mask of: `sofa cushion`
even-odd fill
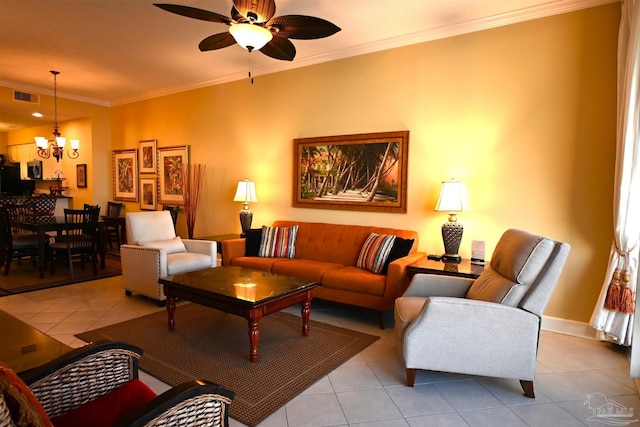
[[[410,252],[412,247],[415,240],[413,239],[405,239],[397,236],[382,269],[382,274],[386,274],[390,263],[400,258],[407,256]]]
[[[354,293],[383,296],[386,284],[386,276],[373,273],[367,270],[351,266],[347,266],[342,268],[325,271],[322,276],[321,281],[323,287],[328,288],[343,290]]]
[[[356,263],[356,267],[362,268],[370,271],[374,273],[381,273],[387,258],[390,252],[396,237],[395,235],[386,235],[374,233],[370,233],[370,234],[363,244],[358,258]]]
[[[262,232],[262,227],[257,229],[250,229],[245,232],[245,256],[258,256],[261,242]]]
[[[169,239],[156,241],[140,242],[140,246],[147,247],[151,247],[163,249],[169,254],[187,252],[186,248],[180,237],[176,236],[175,238]]]
[[[236,257],[231,260],[229,264],[230,266],[234,266],[254,269],[264,271],[271,272],[272,267],[275,263],[283,261],[283,258],[279,258],[251,257]]]
[[[270,227],[264,226],[262,229],[262,234],[259,252],[259,257],[269,257],[292,258],[295,256],[295,243],[298,230],[298,226],[295,225],[290,227]]]
[[[343,266],[344,265],[311,260],[293,259],[287,259],[273,264],[272,267],[271,272],[279,274],[298,277],[315,282],[320,282],[323,275],[327,271],[345,267]]]
[[[167,255],[167,274],[172,275],[194,271],[209,268],[211,268],[213,259],[208,255],[191,252],[180,252]]]
[[[50,427],[52,425],[42,406],[36,397],[28,387],[13,370],[0,363],[0,396],[5,402],[11,414],[11,418],[14,424],[19,427],[26,426],[43,426]]]
[[[59,427],[84,427],[88,426],[97,427],[106,427],[110,426],[131,412],[154,399],[156,395],[148,386],[138,379],[135,379],[127,383],[94,400],[68,412],[52,419],[54,426]]]

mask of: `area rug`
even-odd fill
[[[230,407],[230,416],[248,426],[254,426],[310,386],[377,340],[378,337],[310,320],[309,336],[305,337],[301,334],[301,317],[279,312],[263,318],[259,325],[258,362],[253,364],[249,360],[248,326],[245,319],[192,303],[177,306],[175,316],[176,326],[173,332],[167,331],[167,312],[162,312],[76,335],[84,341],[113,340],[122,341],[141,347],[145,351],[140,361],[140,368],[155,377],[173,386],[192,379],[206,379],[234,391],[237,395]]]
[[[14,260],[11,265],[9,275],[4,277],[4,266],[0,267],[0,297],[10,295],[38,290],[116,276],[121,274],[121,266],[119,257],[107,256],[105,259],[105,267],[103,270],[98,264],[98,274],[94,275],[90,263],[85,264],[84,270],[81,269],[79,263],[74,264],[74,279],[71,279],[68,266],[61,264],[57,264],[55,270],[55,274],[51,275],[49,269],[46,270],[44,278],[40,278],[38,273],[37,266],[34,266],[30,260],[23,260],[19,266]]]

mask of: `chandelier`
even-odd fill
[[[61,136],[59,130],[57,114],[57,76],[61,72],[52,70],[50,72],[54,77],[54,115],[53,140],[50,140],[45,137],[39,136],[35,137],[36,146],[38,147],[37,155],[47,160],[52,154],[58,163],[61,160],[63,156],[66,143],[66,138]],[[67,150],[67,154],[69,158],[74,159],[78,158],[79,140],[77,139],[70,139],[71,151]]]

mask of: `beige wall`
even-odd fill
[[[467,182],[472,210],[459,216],[465,230],[460,254],[469,257],[471,239],[486,240],[489,254],[505,228],[518,227],[569,242],[574,247],[563,275],[545,315],[587,322],[601,287],[612,237],[612,193],[615,147],[615,114],[616,42],[620,5],[616,4],[270,75],[258,75],[253,86],[245,80],[111,108],[110,147],[94,148],[95,172],[108,176],[109,149],[137,148],[140,140],[157,139],[159,146],[189,144],[192,163],[204,163],[207,168],[195,233],[199,236],[240,231],[237,213],[241,205],[231,202],[237,181],[246,177],[256,182],[259,203],[252,205],[255,227],[281,218],[354,224],[388,225],[420,231],[421,251],[438,254],[443,251],[440,228],[447,215],[433,211],[441,181],[454,177]],[[392,214],[291,208],[293,138],[402,130],[410,130],[408,197],[408,213]],[[111,188],[101,181],[94,194],[100,202],[111,197]],[[177,230],[185,237],[184,212]],[[126,211],[140,210],[137,203],[126,203]],[[106,135],[100,142],[108,145]]]

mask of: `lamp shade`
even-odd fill
[[[270,41],[272,40],[273,35],[269,30],[259,25],[248,23],[240,23],[238,24],[233,24],[229,29],[230,33],[239,45],[248,50],[251,51],[255,49],[259,50]]]
[[[254,203],[258,201],[256,195],[254,182],[249,181],[246,179],[243,181],[239,181],[235,195],[233,201],[238,202],[247,203]]]
[[[439,199],[434,210],[441,212],[458,212],[470,210],[465,183],[453,180],[442,182]]]

